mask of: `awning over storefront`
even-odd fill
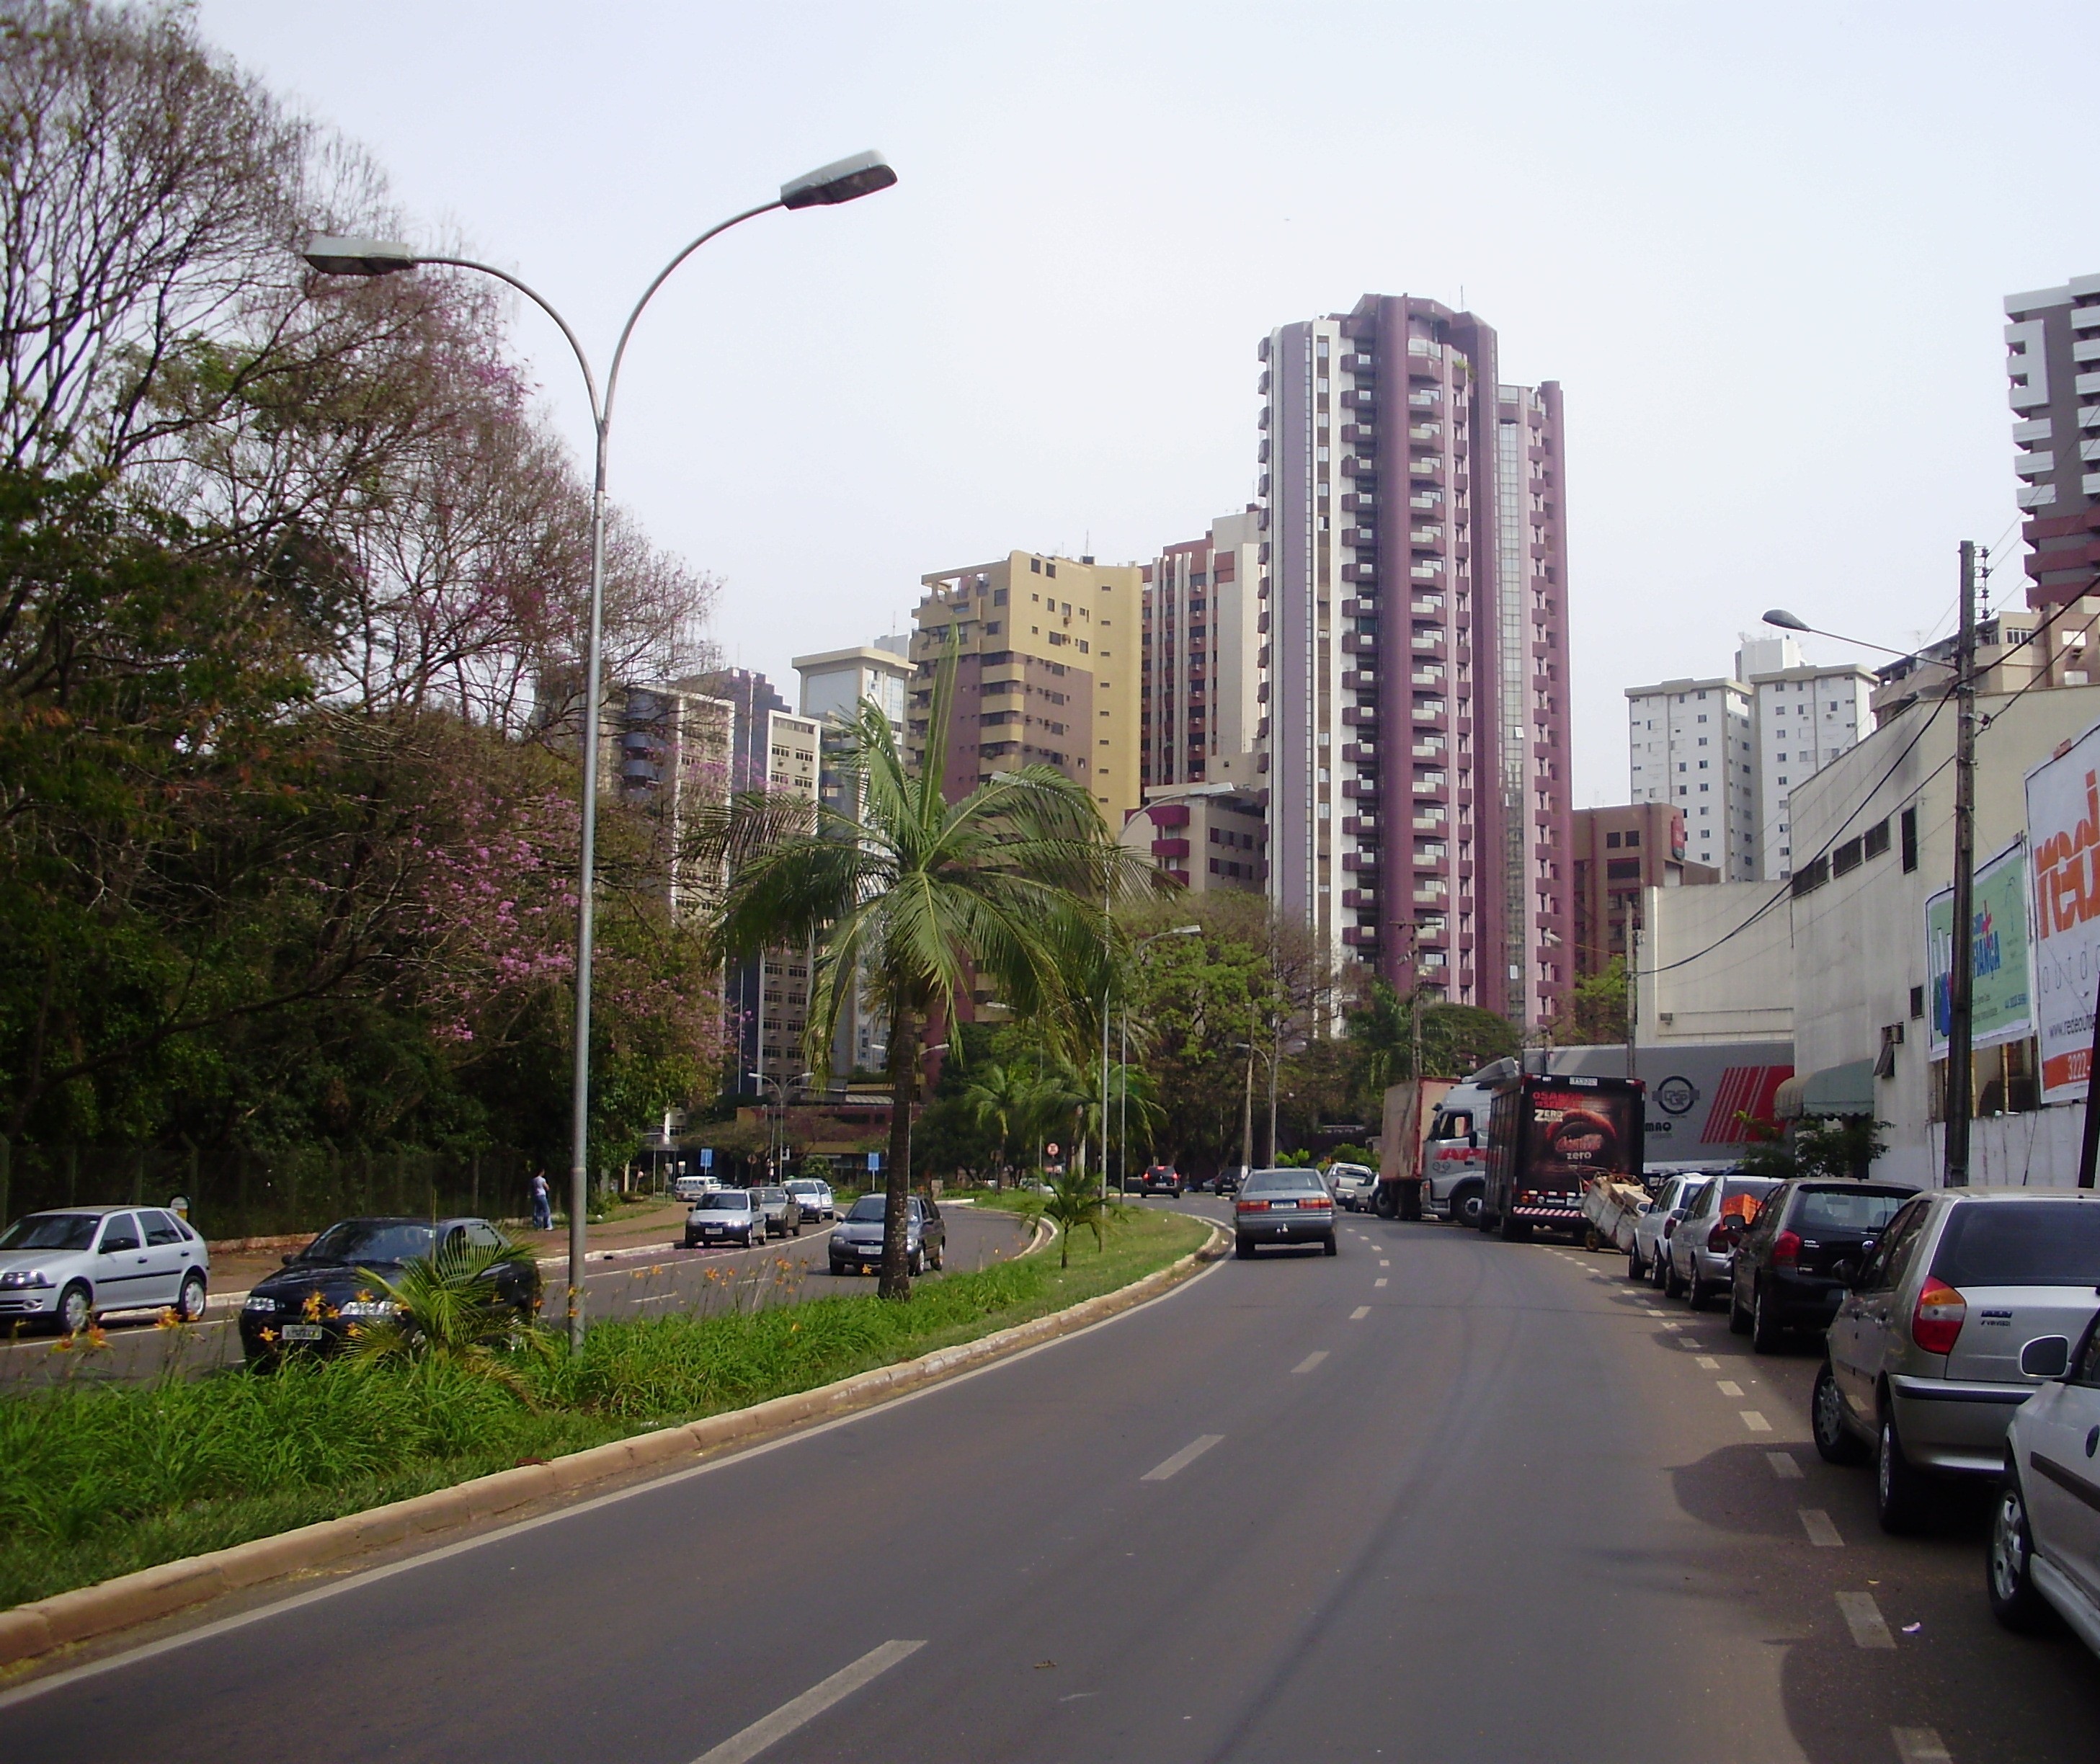
[[[1775,1095],[1775,1115],[1784,1121],[1812,1117],[1873,1116],[1875,1113],[1873,1061],[1864,1060],[1808,1074],[1798,1074],[1782,1083]]]

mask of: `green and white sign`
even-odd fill
[[[2034,1032],[2025,841],[2021,839],[1977,867],[1974,875],[1972,922],[1972,1045],[1979,1049],[2027,1037]],[[1951,888],[1930,897],[1926,906],[1930,1052],[1935,1059],[1947,1053],[1954,896]]]

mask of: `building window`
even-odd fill
[[[1919,863],[1917,807],[1913,805],[1902,811],[1899,820],[1901,845],[1901,870],[1906,873],[1916,871]]]

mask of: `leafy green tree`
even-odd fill
[[[730,875],[717,927],[724,949],[740,955],[779,945],[818,945],[805,1051],[813,1067],[823,1065],[853,978],[862,976],[887,1008],[893,1115],[881,1293],[896,1299],[909,1294],[903,1242],[911,1107],[918,1093],[927,1025],[936,1012],[953,1022],[957,1000],[985,983],[1017,1014],[1070,1023],[1105,965],[1102,897],[1136,891],[1136,863],[1111,840],[1086,788],[1046,766],[1026,766],[979,785],[952,805],[942,795],[956,663],[951,649],[936,670],[924,752],[915,769],[907,763],[885,712],[871,701],[863,704],[840,764],[849,810],[819,802],[811,827],[807,805],[786,805],[757,793],[737,797],[723,822],[704,836]]]
[[[1625,958],[1613,955],[1599,972],[1578,979],[1565,995],[1561,1011],[1552,1028],[1555,1041],[1568,1045],[1616,1045],[1626,1040],[1629,1001],[1629,981]]]

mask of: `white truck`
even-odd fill
[[[1649,1175],[1733,1166],[1752,1139],[1742,1118],[1770,1122],[1777,1088],[1793,1072],[1793,1047],[1788,1041],[1637,1047],[1633,1074],[1646,1084],[1643,1163]],[[1375,1206],[1386,1217],[1401,1215],[1403,1178],[1418,1180],[1421,1215],[1477,1226],[1486,1190],[1488,1125],[1493,1087],[1524,1072],[1549,1076],[1628,1077],[1627,1048],[1620,1044],[1527,1049],[1521,1066],[1513,1059],[1495,1062],[1436,1096],[1415,1164],[1387,1156],[1396,1166],[1382,1176]]]

